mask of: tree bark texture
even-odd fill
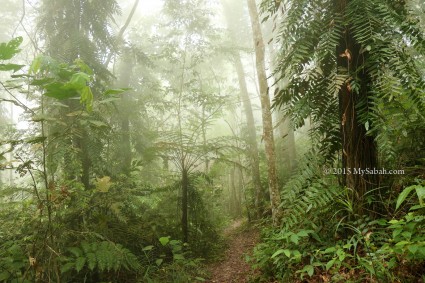
[[[281,202],[276,169],[276,161],[273,128],[272,117],[270,107],[270,101],[268,91],[268,86],[265,68],[265,49],[261,31],[261,27],[257,10],[255,0],[247,0],[253,35],[256,59],[256,67],[259,86],[262,112],[263,126],[263,138],[265,145],[265,149],[268,166],[269,189],[271,205],[273,225],[278,225],[280,219],[279,206]]]
[[[354,174],[353,170],[364,169],[372,169],[377,167],[377,155],[376,144],[373,137],[366,134],[366,128],[359,120],[359,102],[366,100],[369,92],[371,83],[370,78],[363,66],[367,55],[361,53],[361,46],[357,43],[350,30],[350,27],[347,27],[341,39],[336,51],[338,68],[345,68],[348,73],[348,77],[347,81],[340,90],[339,95],[339,110],[341,125],[342,159],[342,168],[351,173],[342,175],[342,181],[344,186],[353,189],[354,192],[352,201],[356,204],[356,213],[362,213],[365,201],[365,194],[371,189],[377,185],[378,176],[371,174]],[[350,85],[354,77],[361,82],[359,91],[353,91]],[[336,6],[340,12],[344,12],[347,0],[336,0]]]

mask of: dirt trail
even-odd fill
[[[250,265],[245,262],[245,254],[251,254],[253,248],[258,241],[259,237],[258,230],[254,228],[241,229],[241,225],[243,224],[243,220],[239,220],[234,222],[224,231],[224,235],[228,240],[228,246],[223,260],[217,263],[211,265],[209,269],[212,275],[210,280],[206,282],[213,283],[247,283],[249,278],[255,273],[251,270]]]

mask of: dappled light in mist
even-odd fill
[[[384,0],[65,0],[1,0],[0,21],[0,283],[123,282],[185,283],[193,282],[424,282],[425,269],[425,4],[419,0],[392,1]]]

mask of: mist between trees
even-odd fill
[[[423,282],[425,272],[424,200],[425,196],[425,4],[418,0],[245,0],[1,0],[0,22],[0,282],[199,282],[219,280],[208,270],[211,263],[224,258],[229,235],[223,236],[223,230],[235,220],[246,222],[245,226],[260,232],[260,240],[246,258],[253,272],[244,282]]]

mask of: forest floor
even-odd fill
[[[254,227],[245,225],[244,220],[235,220],[230,226],[225,229],[223,233],[228,245],[227,249],[225,252],[224,257],[221,261],[211,264],[208,269],[211,274],[211,279],[206,282],[213,283],[247,283],[249,279],[255,276],[256,271],[251,269],[250,265],[245,260],[245,255],[251,255],[254,247],[259,242],[259,231]]]

